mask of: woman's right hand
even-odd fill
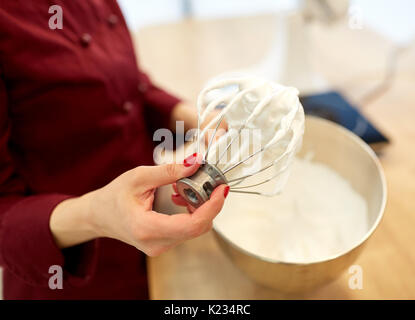
[[[56,207],[51,216],[50,225],[51,230],[59,247],[63,248],[76,245],[100,237],[107,237],[117,239],[133,246],[150,256],[155,256],[186,240],[199,236],[211,229],[214,217],[220,212],[229,189],[227,185],[221,185],[214,190],[209,200],[191,214],[183,213],[172,215],[161,214],[152,210],[155,189],[160,186],[173,183],[179,179],[194,174],[200,165],[199,157],[193,155],[185,160],[184,164],[171,164],[156,166],[140,166],[124,173],[102,188],[78,198],[69,199],[62,202]]]

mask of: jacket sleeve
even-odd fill
[[[89,281],[93,274],[96,261],[97,240],[66,249],[60,250],[55,242],[49,226],[50,216],[56,205],[62,201],[71,197],[71,195],[57,194],[45,194],[31,195],[24,181],[18,174],[14,165],[12,156],[9,150],[9,142],[11,127],[7,105],[7,96],[4,81],[0,78],[0,265],[27,283],[36,286],[47,286],[50,277],[49,268],[54,265],[60,265],[63,270],[63,281],[70,285],[81,286]]]
[[[139,71],[139,79],[138,90],[142,95],[145,107],[145,116],[152,133],[159,128],[169,128],[172,110],[182,100],[160,88],[152,82],[148,75],[140,70]]]

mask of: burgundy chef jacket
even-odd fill
[[[56,246],[49,227],[50,214],[58,203],[68,198],[80,195],[103,186],[122,173],[136,166],[152,164],[152,132],[158,127],[167,127],[171,111],[179,100],[153,85],[148,77],[138,69],[131,39],[121,12],[115,0],[53,0],[0,0],[0,264],[3,268],[3,293],[5,299],[65,299],[148,298],[145,255],[133,247],[112,239],[100,239],[62,250]],[[50,276],[49,267],[57,264],[63,268],[63,289],[50,289],[48,285]],[[60,5],[63,11],[63,29],[49,29],[49,20],[52,15],[48,12],[50,5]]]

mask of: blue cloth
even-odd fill
[[[304,108],[306,114],[318,116],[330,120],[339,124],[353,132],[369,144],[383,142],[389,142],[388,138],[386,137],[376,128],[359,112],[357,108],[351,105],[343,96],[336,92],[335,91],[300,97],[300,100]]]

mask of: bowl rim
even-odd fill
[[[355,250],[367,241],[372,235],[379,225],[384,215],[387,199],[387,188],[386,179],[383,168],[378,157],[371,147],[363,140],[353,132],[330,120],[311,115],[306,115],[305,118],[314,121],[320,121],[332,127],[339,132],[347,136],[361,147],[369,156],[376,166],[380,178],[382,190],[382,201],[377,218],[370,229],[366,232],[364,236],[351,247],[338,253],[328,256],[327,258],[315,260],[308,262],[291,262],[281,261],[277,259],[269,258],[255,254],[239,246],[230,240],[220,231],[215,227],[215,223],[213,223],[213,230],[223,239],[234,248],[249,256],[260,260],[269,263],[287,265],[306,266],[323,263],[335,260]]]

